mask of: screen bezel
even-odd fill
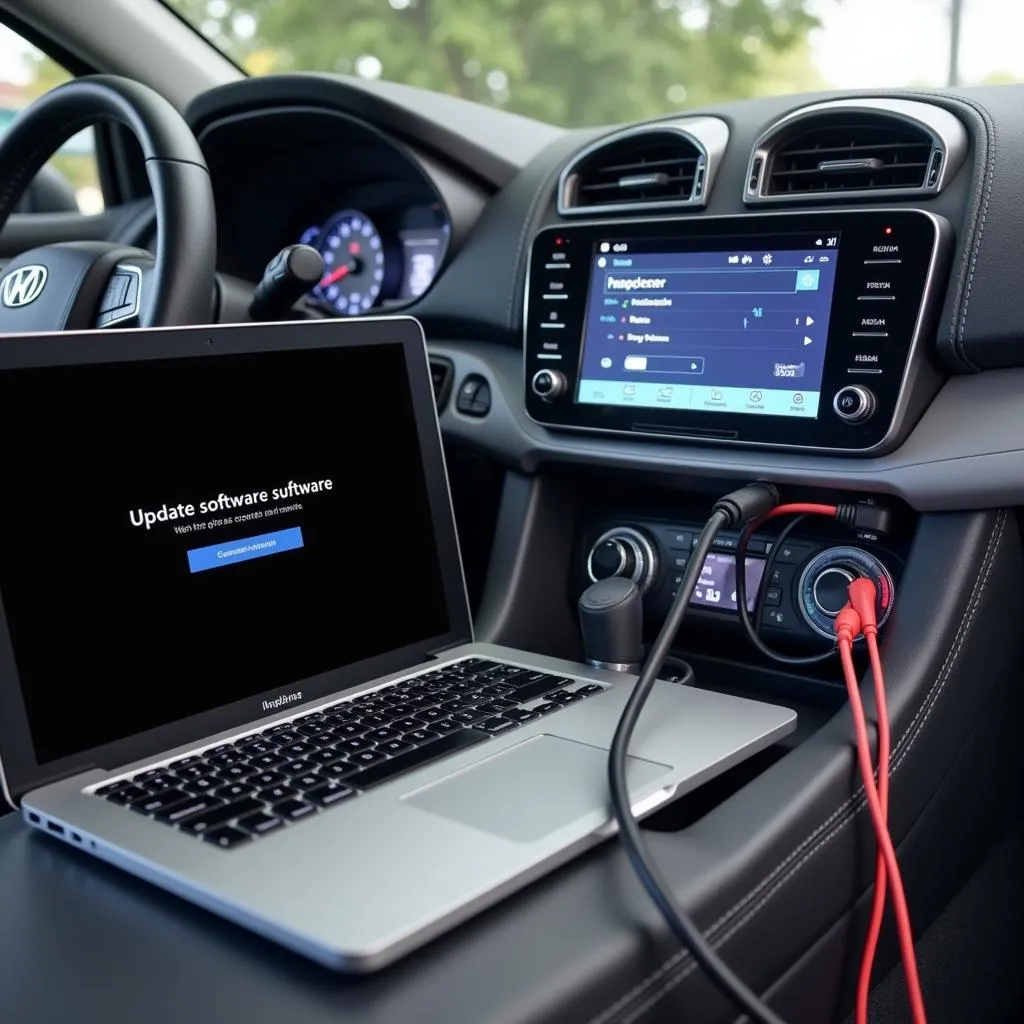
[[[22,368],[165,360],[193,357],[255,354],[306,349],[401,345],[405,359],[431,513],[434,523],[450,629],[444,634],[351,665],[273,688],[170,724],[42,764],[36,759],[3,605],[0,599],[0,779],[6,800],[15,804],[33,788],[97,767],[108,770],[277,715],[299,711],[305,704],[428,661],[432,653],[472,640],[472,627],[423,330],[418,321],[408,316],[362,319],[284,322],[269,324],[222,325],[199,328],[165,328],[7,336],[0,347],[0,371]],[[291,689],[303,691],[302,702],[264,712],[261,703]],[[102,695],[97,695],[97,714],[102,714]]]
[[[541,229],[531,243],[524,322],[524,387],[527,416],[537,424],[556,429],[763,448],[811,450],[861,455],[882,450],[897,436],[913,403],[910,383],[917,381],[915,356],[921,340],[936,324],[953,230],[945,219],[925,210],[902,208],[891,210],[786,211],[719,217],[693,216],[655,220],[594,221]],[[810,418],[694,410],[670,410],[576,402],[584,327],[595,244],[615,237],[638,244],[646,238],[680,237],[689,251],[699,250],[768,248],[765,237],[808,233],[841,235],[818,417]],[[891,226],[901,240],[915,243],[904,266],[904,283],[895,306],[902,322],[898,337],[887,340],[885,379],[867,381],[846,373],[862,342],[845,335],[855,317],[859,257],[847,255],[887,240],[884,229]],[[564,277],[570,300],[561,305],[568,328],[557,333],[539,329],[547,278],[544,265],[557,237],[572,271]],[[867,383],[877,393],[877,413],[858,425],[843,422],[832,408],[833,395],[844,385]],[[533,393],[529,383],[537,369],[560,369],[569,379],[558,399],[548,402]],[[558,357],[540,354],[552,337],[563,347]]]

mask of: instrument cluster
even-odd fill
[[[357,316],[410,303],[425,293],[436,279],[445,258],[451,234],[450,225],[441,205],[436,203],[370,207],[365,205],[335,208],[297,231],[295,240],[315,247],[324,259],[324,275],[309,293],[308,303],[334,316]]]

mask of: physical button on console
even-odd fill
[[[834,619],[848,601],[847,586],[860,576],[870,579],[876,586],[877,622],[880,627],[885,623],[891,611],[895,593],[892,577],[887,569],[876,556],[859,548],[841,546],[827,549],[816,556],[803,568],[798,585],[798,605],[804,621],[816,632],[828,639],[834,639]]]
[[[596,540],[588,554],[586,567],[588,576],[592,582],[613,577],[619,577],[633,581],[642,593],[649,588],[655,576],[656,566],[654,550],[648,538],[639,531],[628,527],[619,527],[608,531]]]
[[[535,373],[531,382],[531,387],[534,393],[545,400],[551,400],[559,396],[566,390],[567,382],[564,374],[555,370],[542,369]]]
[[[836,394],[833,401],[833,408],[837,415],[844,421],[851,424],[862,423],[869,419],[875,411],[876,401],[872,392],[861,385],[850,385],[840,389]]]
[[[818,609],[825,614],[834,617],[846,605],[848,598],[848,587],[854,578],[852,573],[841,567],[825,568],[813,582],[812,591],[813,600]]]
[[[477,417],[486,416],[490,410],[491,404],[491,394],[490,387],[485,378],[477,374],[472,374],[467,376],[460,387],[456,401],[456,408],[461,414]]]

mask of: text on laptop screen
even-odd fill
[[[6,371],[0,384],[0,427],[5,443],[5,499],[0,505],[0,588],[38,763],[44,763],[273,690],[286,694],[301,680],[442,635],[449,629],[445,595],[402,345],[381,345]]]

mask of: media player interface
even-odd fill
[[[675,241],[604,241],[597,246],[592,269],[577,399],[580,403],[815,418],[818,412],[839,243],[838,234],[795,239],[789,247],[680,252]]]

